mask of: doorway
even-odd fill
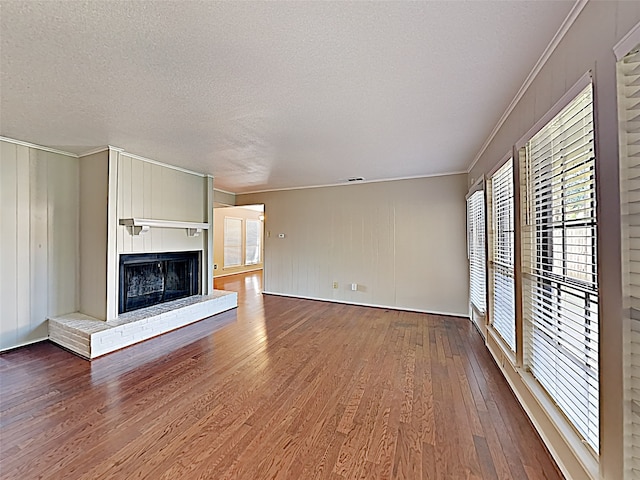
[[[213,267],[214,278],[250,272],[258,272],[262,275],[264,264],[264,204],[236,206],[214,206],[214,244]]]

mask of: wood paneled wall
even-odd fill
[[[206,177],[181,171],[128,156],[120,153],[118,164],[118,218],[130,218],[134,217],[191,222],[207,222],[206,202],[207,186]],[[198,250],[204,250],[206,235],[188,237],[184,229],[154,228],[144,235],[131,235],[125,226],[118,225],[118,253],[135,253]]]
[[[0,229],[0,351],[47,338],[47,316],[75,312],[78,307],[77,281],[79,265],[78,219],[79,165],[77,158],[36,149],[0,140],[0,200],[1,204]]]
[[[624,436],[623,432],[624,378],[623,366],[624,336],[622,308],[620,214],[618,132],[618,118],[616,84],[616,60],[613,48],[640,20],[640,2],[613,1],[609,2],[588,2],[490,142],[469,173],[469,184],[489,172],[586,72],[592,72],[594,93],[598,226],[599,325],[600,331],[599,353],[600,361],[600,457],[590,455],[567,427],[557,427],[532,393],[521,370],[504,361],[508,356],[503,354],[499,343],[489,337],[489,345],[499,364],[504,365],[503,372],[563,471],[570,478],[588,478],[595,471],[595,478],[618,479],[623,477]]]
[[[466,178],[464,174],[430,178],[240,195],[236,197],[238,205],[265,203],[265,236],[264,287],[267,292],[321,299],[459,315],[468,315],[468,270],[466,257],[465,208]],[[358,284],[357,291],[350,290],[351,283]],[[282,232],[286,238],[278,238]]]

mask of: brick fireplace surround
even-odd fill
[[[74,313],[56,318],[49,318],[49,337],[51,341],[87,359],[92,359],[178,328],[233,308],[237,307],[237,293],[218,290],[209,295],[197,295],[121,314],[116,320],[106,321],[96,319],[81,313]]]

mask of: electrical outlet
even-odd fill
[[[333,289],[337,289],[338,287],[338,283],[339,282],[335,281],[333,283]]]
[[[358,289],[358,284],[356,283],[352,283],[351,286],[351,290],[353,291],[357,291]]]
[[[216,270],[218,267],[218,265],[216,264],[213,265],[214,270]]]

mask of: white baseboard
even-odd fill
[[[44,341],[48,340],[50,338],[47,336],[41,338],[18,344],[2,349],[0,349],[0,353],[4,353],[15,349],[30,345]]]
[[[356,302],[318,297],[288,294],[276,292],[262,291],[263,294],[311,300],[358,306],[387,309],[400,311],[404,311],[436,315],[456,317],[469,319],[468,314],[445,312],[430,310],[417,309],[406,307]]]

